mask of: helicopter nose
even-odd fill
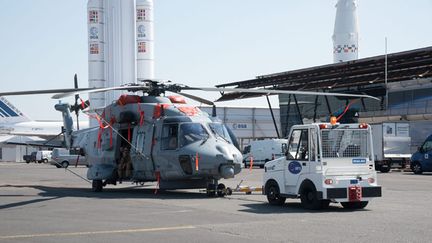
[[[240,172],[240,168],[241,168],[240,164],[241,162],[239,159],[239,155],[237,155],[235,151],[234,151],[230,148],[226,146],[221,146],[217,145],[216,148],[220,153],[219,158],[220,156],[220,161],[223,161],[219,168],[219,172],[221,176],[225,179],[232,178],[234,178],[234,175]]]

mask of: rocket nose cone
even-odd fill
[[[334,6],[338,9],[342,9],[355,10],[357,7],[357,1],[355,0],[338,0],[337,4]]]
[[[339,1],[336,7],[337,7],[335,22],[334,30],[334,34],[343,33],[357,33],[358,29],[357,17],[356,8],[356,1],[354,0],[339,0]]]

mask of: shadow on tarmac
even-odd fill
[[[55,187],[35,185],[1,185],[0,188],[29,188],[41,191],[36,196],[43,197],[40,198],[0,205],[0,210],[23,206],[46,201],[54,200],[67,197],[78,198],[118,199],[122,198],[129,199],[153,199],[166,200],[189,199],[197,199],[212,200],[204,193],[200,192],[159,190],[156,194],[154,188],[144,188],[140,186],[133,186],[126,188],[104,188],[103,192],[94,192],[90,189],[84,188]],[[238,211],[242,212],[260,214],[276,214],[299,213],[325,213],[332,212],[343,213],[355,211],[341,208],[339,204],[332,203],[328,208],[320,210],[309,210],[302,208],[300,202],[287,202],[281,206],[274,206],[260,200],[255,200],[247,198],[231,197],[227,197],[224,199],[247,202],[239,205],[247,208]],[[22,195],[14,192],[14,194],[4,195],[0,195],[0,198],[5,197],[35,197],[32,195]],[[366,208],[358,211],[369,211]]]
[[[432,173],[430,172],[424,172],[421,174],[415,174],[411,172],[403,172],[402,175],[407,176],[414,176],[412,177],[416,176],[414,177],[423,176],[432,176]]]
[[[53,200],[66,197],[85,198],[112,199],[117,199],[121,198],[130,199],[156,199],[165,200],[188,199],[205,199],[209,200],[205,193],[193,192],[158,190],[155,194],[155,189],[143,188],[140,186],[134,186],[126,188],[118,188],[112,189],[108,188],[104,188],[103,192],[94,192],[90,189],[61,187],[54,187],[35,185],[1,185],[0,188],[29,188],[41,191],[36,195],[44,198],[35,199],[1,205],[0,206],[0,210],[10,208],[46,201]],[[14,193],[15,194],[5,195],[0,195],[0,198],[5,197],[35,197],[32,195],[22,195]]]
[[[239,211],[250,213],[261,214],[278,214],[301,213],[327,213],[331,212],[336,213],[349,213],[355,211],[371,211],[367,209],[354,210],[342,208],[339,204],[332,203],[329,207],[325,209],[315,210],[309,210],[302,207],[300,202],[287,202],[281,206],[271,205],[267,203],[257,203],[243,204],[241,205],[248,208],[240,210]]]

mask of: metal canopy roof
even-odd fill
[[[364,93],[377,96],[381,95],[384,88],[385,78],[385,55],[381,55],[373,57],[360,59],[352,61],[313,67],[285,72],[259,76],[254,79],[217,85],[216,87],[255,88],[265,88],[287,90],[301,90],[308,91],[312,90],[339,91],[360,93]],[[427,78],[432,77],[432,46],[423,48],[403,52],[388,54],[388,82],[395,82],[420,78]],[[256,97],[256,94],[236,93],[226,93],[218,101],[228,100],[241,98]]]

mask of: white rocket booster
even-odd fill
[[[137,60],[136,58],[137,66],[137,80],[154,79],[154,41],[153,18],[153,0],[136,0],[136,30]]]
[[[88,31],[89,53],[89,87],[109,87],[118,86],[128,83],[135,83],[141,80],[154,78],[154,61],[153,0],[88,0]],[[122,91],[115,91],[111,92],[90,94],[89,97],[92,109],[98,109],[110,104],[119,97]],[[91,120],[90,125],[93,126],[97,125],[96,121]]]
[[[349,61],[358,59],[358,30],[357,15],[356,11],[357,7],[357,0],[338,0],[336,7],[337,8],[335,21],[334,32],[332,38],[333,42],[334,63]]]
[[[103,0],[106,12],[105,18],[106,24],[106,39],[105,43],[106,51],[105,59],[106,67],[106,87],[110,87],[119,86],[128,83],[136,83],[136,72],[135,49],[135,0]],[[109,105],[119,97],[124,92],[120,91],[114,91],[110,92],[105,92],[106,103],[104,105]]]
[[[88,48],[89,52],[88,56],[89,80],[89,87],[101,88],[105,86],[106,79],[105,78],[105,57],[104,38],[105,40],[104,31],[105,28],[104,23],[104,9],[102,0],[89,0],[87,5],[88,13]],[[91,102],[92,107],[103,107],[105,104],[105,95],[102,93],[93,93],[88,95]]]

